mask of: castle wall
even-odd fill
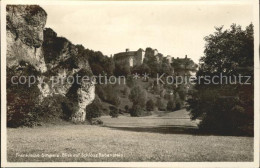
[[[136,60],[136,65],[138,65],[138,66],[142,64],[143,62],[143,60],[145,56],[145,52],[143,50],[139,50],[137,51]]]

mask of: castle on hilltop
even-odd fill
[[[149,48],[149,49],[145,51],[142,49],[141,48],[136,51],[131,51],[127,48],[125,51],[125,52],[116,53],[113,58],[116,63],[130,66],[131,67],[142,65],[145,57],[155,57],[158,63],[163,61],[164,58],[169,64],[171,64],[176,60],[180,61],[183,60],[188,60],[187,56],[186,54],[185,58],[178,58],[176,59],[170,55],[164,56],[160,53],[159,53],[157,49],[155,49]]]
[[[142,49],[141,48],[136,51],[130,51],[128,48],[124,51],[126,52],[121,52],[113,55],[115,56],[113,57],[116,63],[127,65],[131,66],[130,67],[142,65],[144,60],[145,56],[155,56],[157,60],[157,62],[161,62],[163,58],[163,55],[159,53],[157,49],[152,49],[148,51],[145,51]],[[169,62],[171,63],[170,60]]]
[[[131,51],[128,49],[127,48],[125,52],[119,52],[121,53],[114,54],[114,58],[115,62],[120,64],[129,65],[130,67],[141,65],[143,62],[143,60],[145,56],[145,51],[141,48],[136,51]]]

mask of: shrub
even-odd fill
[[[175,110],[180,110],[181,108],[181,104],[182,103],[178,102],[176,104]]]
[[[135,86],[135,82],[132,76],[128,76],[130,77],[127,77],[126,82],[127,86],[130,88],[134,87]]]
[[[95,88],[95,90],[96,96],[97,94],[100,98],[101,99],[104,101],[107,100],[107,95],[105,91],[105,87],[102,85],[97,84]]]
[[[121,109],[119,109],[119,114],[123,114],[123,110]]]
[[[61,108],[63,112],[63,115],[60,117],[65,120],[69,120],[74,112],[78,110],[78,104],[75,102],[73,102],[68,100],[61,103]]]
[[[103,121],[99,119],[93,119],[91,124],[94,125],[103,125]]]
[[[129,94],[129,88],[127,87],[125,87],[122,92],[123,94],[123,95],[127,97]]]
[[[127,106],[126,104],[125,107],[124,107],[126,112],[128,112],[129,108],[128,104]]]
[[[167,110],[170,111],[174,111],[175,110],[175,106],[176,106],[174,101],[173,100],[169,100],[167,104]]]
[[[96,99],[91,103],[91,104],[86,107],[86,119],[92,123],[92,119],[95,118],[97,118],[101,116],[100,102]]]
[[[120,105],[121,101],[119,96],[113,96],[113,97],[110,102],[112,104],[118,107]]]
[[[48,119],[46,120],[52,119],[50,120],[61,118],[66,120],[70,119],[71,115],[72,115],[73,111],[72,107],[76,105],[74,105],[69,104],[71,103],[65,96],[59,95],[55,95],[53,96],[49,96],[44,98],[41,103],[40,107],[41,115],[42,120]]]
[[[124,65],[117,63],[115,65],[115,76],[127,76],[131,73],[130,70],[130,66],[128,65]]]
[[[134,105],[138,105],[142,108],[144,108],[146,104],[146,100],[147,94],[146,96],[146,91],[144,90],[139,86],[135,87],[131,90],[130,96],[129,94],[129,98],[133,103]]]
[[[30,87],[28,87],[28,83],[27,83],[23,85],[16,85],[12,83],[11,82],[11,77],[16,76],[24,76],[37,75],[37,71],[34,68],[34,67],[27,63],[24,63],[24,65],[21,65],[17,71],[17,69],[13,69],[7,68],[7,126],[9,127],[30,126],[30,127],[38,124],[39,118],[38,108],[39,104],[39,99],[40,91],[36,83]]]
[[[147,101],[146,106],[146,110],[149,111],[153,111],[154,109],[154,105],[155,107],[153,100],[151,99]]]
[[[94,63],[90,65],[92,66],[91,67],[93,74],[99,76],[97,75],[103,74],[104,70],[100,65]]]
[[[115,106],[111,106],[109,107],[110,111],[109,115],[113,118],[117,118],[119,114],[119,112],[118,108],[114,107]]]
[[[145,63],[144,63],[141,65],[133,67],[132,72],[131,70],[132,74],[138,73],[136,74],[143,74],[147,73],[145,74],[150,74],[151,70],[149,66]]]
[[[139,105],[133,105],[131,109],[130,110],[130,115],[133,117],[138,117],[142,115],[143,110],[141,106]]]
[[[156,104],[158,108],[158,110],[162,111],[166,111],[166,106],[160,97],[159,99],[158,97]]]
[[[118,95],[118,91],[111,85],[107,85],[105,86],[101,85],[97,85],[96,94],[104,101],[111,104],[117,106],[117,108],[120,104],[121,103],[120,98]]]

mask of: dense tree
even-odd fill
[[[205,37],[206,44],[204,52],[205,56],[200,59],[201,66],[197,74],[197,78],[208,75],[212,79],[211,77],[223,75],[233,79],[232,84],[224,78],[214,78],[215,84],[207,82],[205,78],[198,80],[194,90],[191,95],[192,97],[188,101],[191,119],[201,119],[200,128],[224,133],[242,133],[246,132],[249,134],[253,134],[253,97],[254,93],[253,88],[253,72],[254,60],[253,31],[253,25],[251,24],[243,31],[240,26],[234,24],[227,30],[223,30],[223,27],[216,28],[216,32]],[[238,77],[239,75],[244,76],[250,76],[250,78],[247,82],[252,84],[242,84],[246,81],[239,82],[237,80],[234,84],[234,77]]]
[[[99,99],[97,98],[95,98],[95,99],[91,104],[86,107],[86,118],[91,124],[92,122],[92,120],[93,118],[97,118],[101,116],[101,103]]]
[[[151,99],[147,101],[146,106],[146,110],[149,111],[153,111],[154,109],[155,104],[154,103],[152,99]]]
[[[93,74],[97,76],[102,75],[104,74],[104,70],[102,66],[98,64],[94,63],[90,65],[92,66],[91,67]]]
[[[171,65],[174,69],[175,76],[176,75],[182,75],[189,76],[190,74],[190,72],[196,72],[198,65],[194,63],[194,61],[189,58],[185,57],[184,59],[178,59],[178,58],[173,60],[173,63],[172,61]]]
[[[20,62],[20,66],[17,68],[7,68],[7,122],[7,126],[10,127],[29,126],[33,126],[37,124],[39,115],[38,111],[40,106],[39,101],[40,91],[36,84],[34,84],[29,87],[29,84],[27,79],[23,80],[24,84],[18,83],[20,84],[15,84],[11,82],[11,77],[16,76],[19,78],[23,76],[24,77],[33,75],[37,76],[39,74],[33,66],[29,64],[24,62]]]
[[[167,107],[166,107],[168,111],[174,111],[175,109],[176,104],[175,103],[173,100],[169,100],[167,104]]]
[[[122,92],[124,96],[128,97],[129,93],[130,92],[128,87],[126,86],[122,91]]]
[[[150,68],[151,77],[156,77],[159,72],[160,74],[161,70],[161,64],[160,64],[155,56],[149,56],[151,57],[146,57],[146,59],[144,61],[145,64],[149,66],[148,67]]]
[[[131,74],[130,66],[129,65],[119,64],[121,63],[116,63],[115,66],[115,74],[113,75],[118,76],[127,76]]]
[[[132,74],[135,74],[136,73],[141,75],[146,74],[150,74],[151,72],[151,70],[149,66],[145,63],[141,64],[143,65],[133,67],[132,72]]]
[[[115,88],[116,86],[111,84],[107,84],[105,85],[96,85],[96,90],[95,90],[97,95],[101,98],[100,99],[106,102],[114,105],[118,107],[119,106],[121,102],[119,97],[118,94],[119,94],[117,90]]]
[[[103,66],[105,71],[108,76],[110,76],[114,75],[115,68],[115,64],[113,58],[106,57],[106,61],[104,62],[104,66]]]
[[[117,107],[111,106],[109,108],[110,110],[109,115],[113,118],[117,118],[119,114],[119,111]]]
[[[145,112],[144,111],[142,107],[140,105],[136,104],[135,106],[134,104],[130,110],[130,115],[133,117],[138,117],[143,115],[141,114]]]
[[[124,108],[127,113],[129,109],[129,108],[128,104],[127,106],[126,104]]]
[[[163,102],[161,98],[158,98],[156,102],[156,106],[158,107],[158,110],[162,111],[166,111],[166,104]]]
[[[130,93],[129,98],[133,103],[133,105],[138,105],[142,108],[144,108],[146,104],[146,100],[147,96],[145,90],[144,90],[139,86],[137,86],[133,88]]]

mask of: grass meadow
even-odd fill
[[[212,135],[204,135],[196,134],[197,126],[197,121],[190,121],[188,114],[185,110],[180,110],[175,112],[156,114],[146,117],[139,117],[119,116],[119,118],[112,118],[109,116],[102,116],[101,118],[104,122],[104,126],[76,125],[69,123],[65,123],[58,125],[44,125],[39,127],[29,128],[18,128],[14,129],[8,128],[8,138],[7,153],[9,162],[34,162],[38,161],[45,162],[61,161],[64,162],[96,162],[105,161],[110,162],[114,161],[123,162],[133,161],[137,162],[148,161],[182,162],[223,161],[253,161],[253,137],[220,136]]]

